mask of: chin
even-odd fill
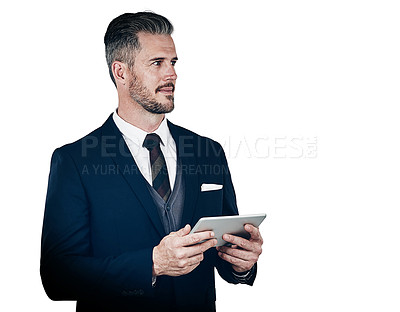
[[[164,106],[164,109],[165,113],[169,113],[173,111],[174,109],[174,105],[172,102],[172,104]]]
[[[174,99],[172,96],[172,98],[167,101],[168,102],[162,103],[161,102],[162,110],[166,113],[172,112],[174,108]]]
[[[149,107],[145,108],[145,109],[154,114],[164,114],[172,112],[174,108],[174,103],[168,102],[170,103],[158,103],[158,105],[150,108]]]

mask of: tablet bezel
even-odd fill
[[[193,228],[189,234],[206,231],[212,230],[215,234],[215,238],[219,241],[216,246],[221,246],[229,244],[224,240],[222,238],[223,234],[230,234],[242,237],[247,239],[251,237],[248,232],[244,228],[244,224],[251,224],[255,226],[255,227],[259,227],[260,225],[266,217],[265,213],[260,214],[239,215],[229,216],[204,217],[200,219]]]

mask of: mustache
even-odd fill
[[[158,86],[155,92],[155,93],[159,92],[162,88],[168,87],[172,87],[172,91],[173,93],[175,89],[175,85],[171,82],[165,84],[164,85]]]

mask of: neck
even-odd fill
[[[131,105],[121,105],[121,101],[118,106],[118,114],[122,119],[131,124],[149,133],[154,132],[159,127],[165,116],[165,114],[154,114],[147,111],[137,103],[128,103]]]

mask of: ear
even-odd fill
[[[115,81],[117,85],[120,84],[125,85],[127,81],[127,76],[128,68],[126,64],[119,61],[114,61],[112,64],[112,71]]]

